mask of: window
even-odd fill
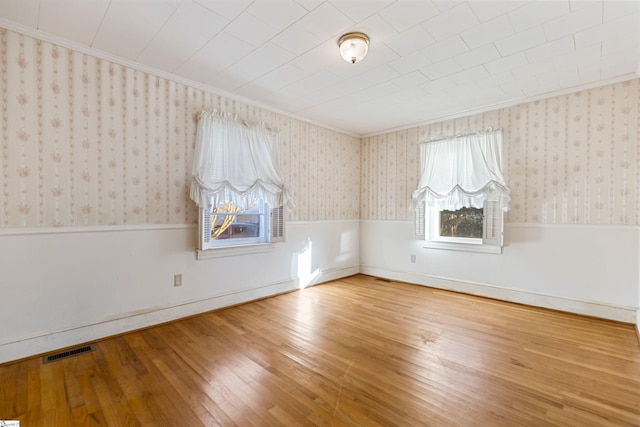
[[[239,253],[228,248],[253,247],[285,240],[284,205],[292,205],[288,190],[279,172],[278,149],[278,134],[262,124],[247,125],[236,116],[217,112],[204,111],[199,115],[192,173],[191,197],[199,207],[199,247],[200,251],[225,248],[224,254]],[[205,258],[218,255],[206,255]]]
[[[427,206],[422,209],[424,214],[415,219],[422,224],[416,223],[416,239],[423,240],[426,248],[461,250],[479,252],[500,253],[503,242],[503,213],[497,201],[485,201],[482,208],[464,207],[455,211],[443,210]]]
[[[199,229],[200,240],[199,249],[204,250],[217,248],[252,245],[277,242],[284,240],[284,232],[283,209],[279,208],[271,209],[269,205],[262,200],[258,200],[246,210],[242,210],[231,203],[224,204],[216,208],[200,210]]]
[[[435,238],[443,240],[462,241],[467,241],[471,243],[482,239],[483,223],[483,208],[464,207],[454,211],[431,209],[434,215],[431,219],[432,226],[431,235]]]
[[[415,211],[416,239],[423,240],[428,248],[463,250],[482,252],[501,253],[503,242],[503,212],[508,208],[509,190],[504,181],[501,169],[501,133],[497,131],[452,138],[421,144],[421,161],[422,171],[419,188],[413,194]]]

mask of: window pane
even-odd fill
[[[249,238],[260,237],[260,213],[249,213],[247,214],[240,214],[232,215],[235,217],[229,226],[228,225],[224,231],[219,229],[224,226],[224,221],[228,214],[212,214],[212,220],[213,224],[212,231],[212,237],[218,240],[227,239]]]
[[[483,216],[483,208],[463,208],[455,211],[450,211],[444,210],[440,212],[440,236],[445,237],[482,238]]]

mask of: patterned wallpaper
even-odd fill
[[[296,208],[289,213],[289,221],[358,219],[411,220],[410,196],[418,182],[418,139],[436,137],[489,128],[503,128],[506,179],[512,190],[512,204],[506,220],[513,223],[576,224],[640,224],[639,79],[462,118],[366,138],[362,140],[78,52],[0,28],[0,228],[62,226],[196,223],[196,206],[188,199],[189,175],[197,112],[204,108],[214,108],[239,114],[247,121],[263,121],[280,131],[283,175],[293,190]]]
[[[638,141],[639,129],[640,79],[629,81],[457,119],[363,139],[361,165],[362,178],[361,207],[361,219],[382,220],[410,220],[412,215],[408,208],[411,194],[419,180],[418,139],[440,137],[490,128],[503,128],[503,146],[506,180],[512,191],[511,209],[505,220],[514,223],[570,224],[640,224],[640,145]]]
[[[197,222],[197,211],[188,196],[196,114],[205,107],[236,113],[249,122],[263,121],[280,132],[283,175],[293,191],[296,208],[287,215],[289,220],[326,220],[355,219],[359,218],[360,164],[360,140],[252,106],[6,30],[0,28],[0,127],[0,228],[140,224],[177,224]]]

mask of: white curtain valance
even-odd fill
[[[502,157],[502,131],[492,131],[455,137],[432,142],[421,143],[421,177],[418,187],[413,194],[413,207],[425,201],[427,206],[454,211],[464,207],[482,208],[485,200],[497,200],[504,211],[508,210],[510,191],[505,182],[501,167]]]
[[[262,123],[247,125],[235,115],[213,111],[203,111],[198,117],[196,141],[192,170],[193,181],[191,186],[190,197],[199,207],[209,209],[230,202],[245,211],[258,199],[264,200],[273,208],[292,204],[290,193],[279,172],[279,154],[278,133],[269,129]]]

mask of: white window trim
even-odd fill
[[[433,231],[435,226],[427,221],[438,220],[440,211],[435,208],[427,208],[424,204],[416,209],[415,221],[416,233],[416,239],[423,241],[423,248],[483,253],[502,254],[503,243],[504,213],[500,210],[498,202],[486,201],[483,212],[483,238],[462,238],[434,236]],[[487,221],[491,219],[491,212],[486,205],[492,203],[497,222],[493,228],[487,226]],[[485,235],[494,231],[492,236]],[[494,234],[497,230],[498,234]]]
[[[232,246],[207,249],[202,250],[198,249],[196,252],[196,260],[214,259],[228,257],[261,253],[273,251],[276,245],[273,243],[261,243],[259,244],[245,245],[233,247]]]
[[[483,253],[502,254],[502,247],[500,246],[491,245],[479,243],[468,243],[450,242],[425,240],[424,243],[423,248],[430,249],[436,249],[471,252]]]
[[[211,259],[242,255],[253,254],[271,251],[277,244],[285,241],[286,223],[284,213],[284,207],[268,209],[268,218],[265,217],[267,241],[256,241],[257,238],[238,239],[238,242],[226,242],[227,244],[204,249],[199,247],[196,252],[196,257],[198,260],[205,259]],[[200,209],[198,224],[198,244],[200,247],[204,224],[203,221],[204,211]]]
[[[271,221],[269,220],[271,213],[271,209],[268,204],[261,200],[258,201],[259,213],[254,215],[259,215],[260,219],[259,223],[260,235],[256,237],[251,237],[222,240],[210,240],[200,241],[199,250],[207,250],[223,248],[255,245],[262,244],[267,244],[271,242]],[[205,209],[201,209],[199,217],[199,239],[203,239],[205,233],[210,232],[211,227],[214,222],[213,218],[217,214],[211,213],[207,216]],[[240,216],[242,213],[238,213]]]

